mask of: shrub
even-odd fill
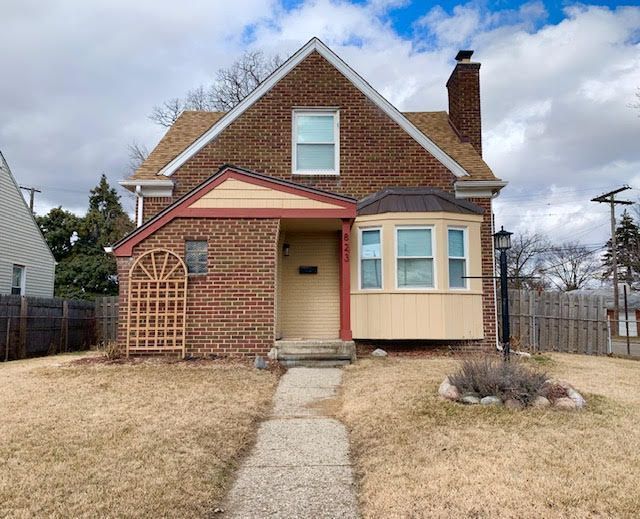
[[[108,360],[114,360],[120,358],[122,352],[121,351],[116,341],[109,341],[104,344],[103,351]]]
[[[484,356],[484,357],[468,359],[463,362],[459,371],[449,376],[450,382],[458,388],[461,394],[470,393],[474,394],[481,398],[487,396],[497,396],[504,401],[511,398],[520,401],[523,405],[528,405],[538,396],[542,393],[547,376],[544,372],[533,369],[522,362],[514,359],[509,362],[505,362],[500,358],[493,356]]]

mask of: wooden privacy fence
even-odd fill
[[[116,340],[117,333],[118,311],[117,297],[105,297],[95,301],[65,300],[57,298],[40,298],[11,295],[0,295],[0,361],[13,360],[27,357],[90,349],[92,345]]]
[[[543,292],[524,290],[509,290],[509,299],[511,326],[511,336],[514,348],[536,352],[553,351],[599,355],[606,354],[610,351],[608,323],[604,298],[600,296],[571,295],[561,292]]]
[[[119,306],[118,301],[118,296],[110,296],[96,299],[95,304],[96,332],[96,341],[99,343],[105,343],[117,340],[118,310]]]
[[[0,360],[9,360],[68,351],[87,349],[94,343],[95,333],[95,316],[93,303],[84,301],[70,301],[54,298],[46,298],[24,297],[12,295],[0,295]]]

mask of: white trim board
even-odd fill
[[[341,73],[357,88],[402,128],[427,151],[457,177],[468,177],[469,173],[422,132],[339,57],[315,36],[277,69],[250,94],[220,119],[181,153],[160,170],[159,175],[170,176],[199,151],[216,137],[227,127],[237,119],[251,106],[269,91],[284,77],[315,50]]]

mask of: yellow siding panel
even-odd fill
[[[280,255],[281,271],[279,315],[280,317],[279,328],[283,338],[300,338],[304,339],[319,338],[339,338],[340,318],[339,281],[339,242],[337,232],[297,233],[287,232],[282,241],[289,244],[290,256]],[[318,274],[299,274],[299,266],[318,266]]]
[[[193,208],[256,208],[279,209],[332,209],[341,208],[338,205],[315,200],[299,195],[285,192],[232,179],[228,179],[189,206]]]

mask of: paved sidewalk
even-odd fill
[[[233,486],[227,498],[224,516],[238,518],[358,518],[354,483],[348,450],[348,437],[344,424],[325,415],[319,402],[334,396],[341,381],[342,373],[338,368],[290,368],[282,378],[276,392],[273,412],[269,419],[263,422],[258,431],[257,441],[251,453],[240,468]]]

